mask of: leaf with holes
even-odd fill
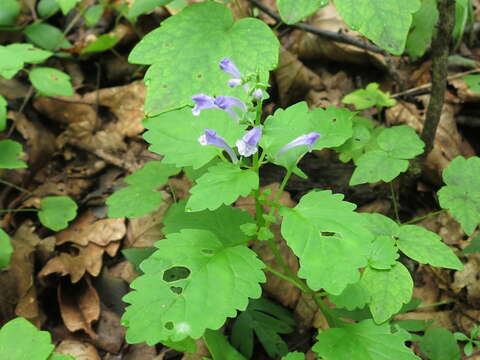
[[[50,196],[42,199],[40,203],[40,211],[38,212],[38,216],[41,223],[52,230],[57,231],[61,230],[67,227],[69,222],[74,219],[77,213],[77,205],[71,198],[64,196]]]
[[[107,200],[106,203],[108,207],[108,215],[110,218],[127,217],[134,218],[142,216],[152,212],[157,209],[163,200],[162,196],[160,192],[148,186],[136,185],[132,185],[121,189],[112,194]]]
[[[402,225],[398,235],[397,246],[402,252],[409,257],[423,264],[429,264],[436,267],[441,267],[459,270],[463,269],[462,263],[450,247],[443,242],[440,236],[422,227],[414,225]]]
[[[218,329],[225,321],[227,317],[235,317],[237,310],[243,310],[247,307],[249,298],[258,298],[261,294],[260,283],[266,281],[262,269],[265,265],[259,260],[254,252],[244,245],[229,245],[210,231],[202,230],[186,229],[178,233],[171,234],[154,245],[159,249],[140,265],[144,274],[132,282],[131,287],[135,290],[124,297],[124,301],[130,304],[122,318],[124,325],[128,327],[126,338],[129,343],[145,342],[151,346],[163,340],[179,341],[187,337],[200,338],[206,329]]]
[[[19,157],[23,156],[22,145],[15,141],[7,139],[8,140],[0,140],[0,169],[7,169],[26,168],[27,164],[19,159]]]
[[[292,209],[282,209],[283,221],[281,227],[282,234],[289,246],[300,259],[300,265],[299,276],[305,278],[309,286],[314,290],[324,289],[331,294],[338,295],[345,289],[348,284],[357,282],[361,277],[358,269],[367,265],[369,244],[374,238],[373,234],[367,229],[364,219],[357,213],[353,211],[356,207],[354,204],[344,201],[342,194],[334,194],[330,191],[312,191],[302,197],[298,205]],[[330,236],[321,235],[326,232],[334,234]]]
[[[390,107],[395,105],[396,103],[395,99],[391,98],[389,93],[379,90],[379,83],[369,83],[365,89],[359,89],[352,92],[345,96],[342,100],[343,103],[348,104],[353,104],[356,110],[363,110],[372,107]]]
[[[400,55],[403,53],[406,41],[412,21],[412,14],[419,10],[420,6],[420,0],[405,0],[400,2],[397,0],[335,0],[335,6],[345,22],[353,29],[358,31],[378,45],[395,55]]]
[[[341,328],[333,328],[322,331],[317,337],[318,342],[313,346],[312,350],[326,359],[345,360],[351,360],[354,353],[356,360],[420,360],[404,343],[410,339],[410,335],[404,331],[399,331],[395,333],[391,333],[391,326],[386,323],[381,325],[377,325],[371,320],[364,320],[354,324],[347,324]]]
[[[396,262],[394,266],[388,270],[379,270],[368,267],[363,271],[361,282],[364,288],[368,290],[370,301],[370,310],[376,323],[382,323],[387,320],[393,315],[400,311],[402,305],[408,303],[412,297],[413,281],[409,272],[403,264]]]
[[[229,205],[235,201],[241,196],[246,197],[254,190],[258,189],[259,185],[259,178],[257,173],[250,169],[244,170],[233,164],[223,162],[209,168],[207,173],[198,179],[193,187],[189,190],[191,194],[186,206],[187,211],[215,210],[223,204]]]
[[[47,96],[74,96],[74,91],[72,85],[70,81],[70,76],[63,72],[53,68],[45,67],[35,67],[29,74],[29,78],[33,85],[42,95]]]
[[[423,152],[424,143],[410,126],[403,125],[382,129],[375,139],[375,143],[370,150],[358,158],[356,162],[356,168],[350,180],[350,185],[356,185],[364,183],[374,183],[379,181],[390,182],[402,172],[406,171],[409,165],[408,160],[413,158]]]
[[[10,258],[13,252],[13,248],[8,235],[4,230],[0,228],[0,269],[7,267],[10,261]]]
[[[213,146],[203,146],[199,143],[198,139],[204,132],[206,128],[213,129],[232,147],[235,147],[235,142],[243,136],[245,127],[236,123],[226,112],[218,110],[204,111],[197,117],[193,116],[189,107],[184,109],[172,111],[158,116],[144,120],[144,125],[148,130],[144,135],[144,139],[152,145],[148,149],[164,156],[161,163],[168,164],[173,164],[178,167],[191,166],[195,169],[202,167],[220,154],[221,150]]]
[[[313,13],[318,9],[327,5],[329,0],[277,0],[277,6],[281,17],[284,22],[288,24],[294,24],[300,21]]]
[[[273,33],[264,22],[253,18],[244,18],[235,22],[231,11],[223,5],[211,1],[189,5],[179,13],[162,22],[160,27],[146,35],[130,53],[129,59],[130,63],[153,65],[148,69],[145,78],[148,88],[145,110],[147,114],[154,115],[190,104],[192,104],[191,96],[198,93],[205,93],[211,95],[221,95],[228,89],[227,82],[229,75],[219,69],[219,61],[225,57],[231,58],[243,74],[259,72],[261,80],[265,82],[268,80],[268,72],[276,67],[278,61],[279,45],[278,41]],[[170,59],[176,59],[173,63]]]
[[[467,235],[471,235],[480,222],[480,157],[472,157],[468,159],[458,156],[449,165],[443,172],[443,179],[446,185],[438,191],[439,202],[443,209],[447,209],[461,225]]]

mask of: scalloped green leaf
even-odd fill
[[[406,51],[410,56],[415,57],[423,56],[431,42],[435,27],[438,20],[437,0],[421,0],[421,7],[413,16],[411,29],[406,42]]]
[[[150,161],[144,165],[141,169],[133,173],[125,178],[124,182],[131,185],[136,185],[150,187],[156,187],[164,185],[168,181],[169,177],[173,176],[179,173],[182,170],[169,164],[165,164],[160,161]]]
[[[182,109],[169,112],[153,118],[144,119],[144,126],[149,130],[143,135],[145,140],[152,145],[148,149],[164,156],[163,163],[168,164],[173,164],[178,167],[191,166],[195,169],[202,167],[221,153],[221,150],[213,146],[202,146],[197,139],[204,133],[205,128],[214,129],[220,137],[221,135],[231,147],[235,147],[235,142],[243,136],[245,127],[236,123],[226,112],[218,110],[204,111],[197,117],[193,116],[190,108],[187,107]]]
[[[398,235],[397,246],[402,252],[409,257],[423,264],[429,264],[433,266],[461,270],[463,269],[463,264],[455,254],[451,248],[443,242],[440,236],[422,227],[414,225],[402,225]]]
[[[349,284],[340,295],[333,295],[329,294],[328,299],[337,307],[344,308],[350,311],[357,309],[361,309],[365,307],[369,300],[369,295],[368,291],[361,282],[356,282],[358,283]]]
[[[185,199],[179,202],[171,205],[163,221],[164,225],[162,231],[165,235],[181,231],[183,229],[199,229],[207,230],[213,233],[226,244],[232,245],[245,244],[250,238],[240,230],[240,226],[249,223],[253,223],[253,219],[248,213],[237,208],[226,206],[222,206],[214,211],[207,210],[199,212],[185,212]]]
[[[19,157],[23,156],[23,149],[21,144],[15,141],[7,139],[8,140],[0,140],[0,169],[5,169],[27,168],[27,164],[25,162],[18,159]]]
[[[441,188],[438,192],[439,202],[442,208],[447,209],[460,224],[467,235],[471,235],[474,231],[480,222],[480,157],[472,157],[468,159],[458,156],[449,165],[443,172],[443,179],[446,185]]]
[[[379,84],[374,82],[375,83],[369,83],[365,89],[358,89],[350,93],[343,98],[342,101],[345,104],[353,104],[356,110],[363,110],[372,107],[390,107],[396,104],[395,99],[391,98],[389,92],[384,92],[379,89]]]
[[[393,315],[400,311],[402,305],[408,303],[412,297],[413,285],[413,281],[410,274],[405,266],[397,261],[394,266],[388,270],[379,270],[368,267],[364,270],[361,280],[362,285],[369,292],[369,304],[370,310],[376,323],[382,323],[387,320]]]
[[[2,269],[8,266],[10,261],[11,256],[13,252],[13,248],[11,243],[10,238],[6,232],[2,229],[0,227],[0,269]]]
[[[403,331],[399,331],[395,333],[391,333],[391,328],[389,324],[376,325],[371,319],[352,324],[347,324],[341,328],[331,328],[320,332],[317,338],[318,342],[313,346],[312,350],[326,359],[345,360],[351,360],[354,353],[355,360],[421,360],[404,343],[410,339],[410,334]]]
[[[412,15],[420,9],[420,0],[405,0],[400,2],[397,0],[335,0],[335,6],[342,18],[352,29],[357,30],[365,36],[381,47],[395,55],[401,55],[404,50],[406,41],[412,21]]]
[[[277,0],[277,6],[281,17],[284,22],[288,24],[294,24],[298,22],[307,17],[313,13],[318,9],[327,5],[329,0]]]
[[[357,282],[361,277],[358,269],[367,265],[369,244],[374,238],[373,234],[366,228],[363,218],[353,210],[357,207],[353,204],[342,200],[344,195],[334,194],[330,191],[312,191],[302,197],[298,205],[292,209],[282,209],[283,222],[281,228],[281,232],[288,245],[299,258],[300,262],[299,276],[306,279],[309,286],[315,290],[324,289],[331,294],[338,295],[345,289],[348,284]],[[323,236],[324,232],[334,233],[334,236]]]
[[[339,159],[343,162],[347,162],[353,159],[354,163],[365,152],[365,148],[371,140],[372,136],[372,131],[375,125],[370,119],[363,118],[363,117],[356,116],[352,118],[353,128],[353,133],[351,137],[345,143],[340,146],[335,148],[335,151],[340,152]]]
[[[108,217],[113,218],[124,217],[135,218],[140,217],[152,212],[157,209],[163,200],[162,196],[160,192],[148,186],[136,185],[131,185],[116,191],[107,199],[106,203],[108,207]]]
[[[390,236],[378,236],[375,240],[371,245],[369,258],[368,261],[369,266],[375,269],[382,270],[387,270],[391,268],[396,262],[396,260],[399,256],[398,251],[395,245],[395,240]]]
[[[44,360],[48,358],[54,349],[54,345],[51,344],[51,337],[49,332],[45,331],[40,331],[32,324],[24,318],[19,317],[9,321],[0,330],[0,353],[3,359],[20,360]]]
[[[375,139],[375,144],[373,144],[370,150],[358,158],[356,162],[356,168],[350,180],[350,185],[356,185],[364,183],[374,183],[379,181],[390,182],[397,176],[408,169],[408,160],[422,153],[424,148],[424,143],[415,132],[414,129],[406,125],[402,125],[389,128],[382,129]]]
[[[77,213],[77,204],[70,198],[66,196],[50,196],[42,199],[40,203],[40,210],[38,214],[39,219],[42,224],[52,230],[57,231],[63,230],[67,227],[69,222],[75,218]]]
[[[145,111],[151,116],[187,105],[192,104],[191,96],[200,93],[219,96],[229,88],[226,84],[229,75],[221,71],[218,64],[221,59],[228,57],[234,62],[243,74],[259,72],[262,81],[267,81],[269,72],[275,68],[278,62],[279,44],[277,38],[264,22],[253,18],[244,18],[234,22],[232,12],[225,6],[211,1],[189,5],[179,13],[163,21],[160,27],[146,35],[130,53],[129,61],[133,63],[152,65],[144,76],[148,87]]]
[[[254,171],[249,169],[245,170],[240,169],[237,165],[222,162],[209,168],[207,173],[198,179],[193,187],[189,190],[191,194],[186,206],[187,211],[215,210],[223,204],[230,205],[241,196],[247,197],[252,190],[258,189],[259,185],[259,179],[258,174]]]
[[[178,341],[190,337],[196,339],[202,336],[206,329],[218,329],[225,321],[227,317],[235,317],[237,310],[243,310],[247,307],[249,298],[258,298],[261,294],[260,283],[266,281],[262,269],[265,265],[259,260],[254,252],[244,245],[231,246],[223,241],[210,231],[202,230],[186,229],[178,233],[170,234],[163,240],[158,241],[155,246],[159,249],[140,265],[145,274],[132,282],[131,287],[135,290],[124,296],[124,301],[130,304],[122,318],[123,324],[128,327],[126,338],[129,343],[145,342],[151,346],[163,340]],[[175,275],[174,271],[183,276],[170,277],[167,275]]]
[[[269,116],[265,122],[261,141],[261,145],[267,152],[273,162],[289,169],[294,169],[300,157],[309,150],[305,146],[301,146],[290,149],[278,156],[277,154],[281,148],[299,136],[312,132],[320,133],[321,137],[314,143],[313,149],[318,150],[342,145],[345,141],[351,137],[353,133],[352,126],[352,118],[356,114],[345,109],[333,107],[329,107],[325,109],[319,108],[309,111],[306,102],[301,102],[284,109],[280,109],[276,110],[273,116]]]
[[[377,213],[369,213],[363,212],[359,214],[366,220],[366,224],[369,230],[376,236],[396,236],[399,231],[399,226],[396,222],[389,218],[381,214]]]

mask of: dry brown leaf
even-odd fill
[[[458,293],[465,288],[467,292],[467,298],[469,303],[476,306],[480,305],[480,283],[479,279],[480,269],[480,254],[466,254],[465,256],[467,260],[464,264],[464,269],[461,271],[456,271],[454,276],[454,280],[452,284],[452,289],[457,293]]]
[[[62,281],[59,286],[57,293],[60,310],[61,315],[65,325],[70,332],[81,330],[85,331],[92,339],[96,339],[97,335],[92,328],[92,324],[99,319],[100,313],[100,301],[97,292],[88,278],[85,278],[77,284],[69,284],[68,281]]]
[[[480,93],[472,91],[468,86],[465,81],[460,78],[461,79],[453,79],[448,81],[448,83],[455,87],[457,91],[457,95],[460,99],[462,102],[471,103],[478,103],[480,100]]]
[[[142,344],[135,344],[129,345],[127,352],[124,355],[124,360],[143,360],[155,359],[156,354],[157,356],[157,350],[156,352],[155,346],[149,346],[144,343],[140,343]]]
[[[88,343],[75,340],[63,340],[57,347],[54,352],[56,353],[73,356],[77,360],[101,360],[99,355],[97,351],[94,346]]]
[[[102,349],[111,353],[117,353],[119,352],[124,341],[125,331],[126,333],[126,328],[121,325],[120,316],[114,312],[104,307],[102,307],[100,318],[96,329],[97,337],[95,341],[95,344]]]
[[[131,262],[125,260],[109,268],[109,274],[112,276],[122,279],[128,283],[130,283],[136,278],[139,276],[136,272],[134,266]]]
[[[298,328],[300,332],[306,331],[314,325],[315,316],[319,310],[313,299],[308,295],[301,292],[299,300],[296,305],[294,309],[294,313]],[[321,326],[323,322],[318,322],[317,325]],[[316,319],[319,320],[319,318]]]
[[[320,89],[311,89],[308,93],[305,99],[310,106],[314,108],[318,107],[337,106],[343,106],[342,100],[344,96],[351,92],[355,89],[351,78],[346,73],[342,71],[332,74],[324,70],[319,75],[323,85]]]

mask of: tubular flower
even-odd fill
[[[277,156],[281,155],[281,154],[290,149],[299,146],[307,146],[309,152],[312,151],[312,148],[315,143],[321,135],[320,134],[315,132],[310,132],[312,133],[305,134],[298,137],[293,140],[284,146],[277,154]]]
[[[229,59],[225,57],[219,63],[220,69],[225,72],[233,76],[228,82],[229,86],[232,87],[236,87],[242,84],[241,74],[235,64]]]
[[[227,112],[237,121],[239,121],[239,115],[231,108],[235,106],[238,107],[243,111],[246,111],[247,109],[246,105],[239,99],[235,97],[227,96],[220,96],[216,98],[203,94],[198,94],[191,97],[195,103],[195,107],[191,110],[193,115],[198,116],[202,110],[213,108],[223,110]]]
[[[203,146],[211,145],[217,147],[226,151],[230,157],[233,163],[238,162],[238,159],[234,151],[229,146],[222,137],[217,135],[216,131],[209,129],[205,129],[203,134],[198,139],[199,143]]]
[[[257,145],[260,139],[262,134],[262,130],[260,126],[257,126],[248,131],[243,137],[236,142],[237,147],[239,154],[245,157],[248,157],[254,154],[259,150]]]
[[[259,100],[263,98],[263,91],[261,89],[257,89],[252,93],[252,97],[258,100]]]

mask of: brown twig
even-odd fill
[[[334,41],[347,44],[363,49],[376,53],[382,54],[386,55],[386,51],[372,44],[361,41],[341,33],[324,30],[318,28],[302,22],[298,22],[300,23],[288,25],[302,30],[303,30]],[[282,23],[281,17],[275,12],[271,10],[267,7],[257,0],[249,0],[253,5],[270,16],[272,18],[278,23]]]

